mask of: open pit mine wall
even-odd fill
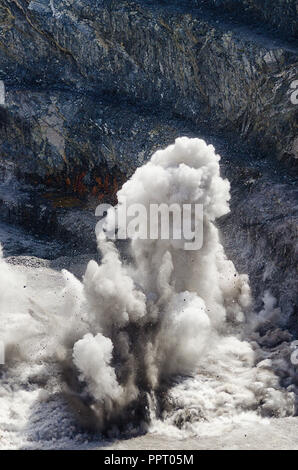
[[[0,0],[0,78],[6,86],[6,102],[0,108],[1,159],[17,165],[18,176],[34,182],[68,186],[73,192],[98,191],[108,184],[116,191],[120,182],[148,157],[154,145],[145,141],[146,134],[158,135],[158,116],[168,115],[188,120],[198,127],[237,137],[254,148],[259,156],[266,155],[273,159],[285,159],[293,165],[298,154],[297,123],[297,104],[290,99],[294,91],[290,86],[297,77],[297,51],[294,40],[297,29],[297,1],[237,0],[175,1],[75,0]],[[113,170],[117,180],[106,181]]]
[[[213,0],[196,0],[197,6],[203,5],[208,6],[217,10],[227,11],[230,14],[239,14],[243,21],[251,22],[264,25],[269,29],[270,28],[291,39],[297,39],[298,33],[298,4],[297,0]]]

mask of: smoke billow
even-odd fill
[[[0,297],[1,337],[7,346],[6,374],[10,374],[10,364],[26,363],[31,365],[30,374],[36,369],[36,375],[44,377],[47,393],[65,393],[88,419],[100,430],[129,428],[137,425],[147,429],[151,421],[162,420],[171,426],[194,431],[200,422],[218,418],[223,419],[249,413],[282,416],[293,413],[294,403],[293,394],[281,389],[278,378],[256,351],[257,345],[244,340],[244,324],[257,325],[252,311],[248,276],[237,273],[233,263],[226,258],[215,223],[216,219],[229,212],[229,182],[220,177],[219,157],[212,146],[199,139],[178,138],[174,145],[155,153],[147,164],[138,169],[118,193],[118,215],[123,209],[123,205],[141,204],[150,212],[150,204],[203,204],[203,244],[200,250],[183,250],[183,240],[169,239],[142,239],[136,236],[130,242],[128,258],[124,262],[115,244],[107,239],[104,232],[98,233],[98,246],[102,256],[101,264],[90,261],[82,282],[67,271],[63,271],[63,288],[53,292],[45,286],[23,289],[25,280],[2,261],[0,267]],[[106,229],[110,230],[115,222],[111,211],[106,218]],[[118,224],[118,231],[125,228]]]

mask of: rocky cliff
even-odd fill
[[[122,142],[144,131],[141,125],[133,124],[136,115],[133,106],[146,106],[153,113],[187,119],[198,128],[202,127],[226,134],[235,134],[255,148],[259,155],[267,155],[271,158],[288,158],[292,163],[297,155],[297,107],[290,101],[290,86],[297,75],[297,50],[294,43],[280,38],[279,34],[260,34],[254,22],[249,28],[242,20],[248,18],[246,11],[259,11],[262,3],[264,22],[285,19],[295,28],[294,1],[287,2],[281,16],[281,2],[276,2],[270,10],[268,1],[171,1],[79,0],[72,2],[65,0],[2,0],[0,7],[0,77],[6,85],[6,106],[1,113],[1,157],[17,160],[20,176],[35,175],[39,181],[70,181],[69,186],[76,188],[80,183],[92,190],[96,184],[97,172],[103,173],[103,167],[117,167],[117,172],[127,174],[152,147],[125,147]],[[107,99],[115,106],[121,104],[116,126],[104,119]],[[223,16],[222,11],[238,8],[238,19]]]
[[[263,29],[265,24],[268,30],[270,30],[274,33],[279,33],[292,40],[297,39],[298,31],[298,4],[297,0],[220,0],[197,0],[197,6],[203,5],[202,4],[221,11],[226,11],[230,14],[236,15],[245,22],[250,23],[261,24]]]

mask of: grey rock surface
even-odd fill
[[[298,0],[232,0],[207,0],[203,1],[197,0],[197,4],[200,5],[204,3],[214,8],[227,11],[236,14],[245,21],[247,19],[258,23],[267,24],[279,32],[284,33],[285,36],[297,39],[298,31]]]
[[[70,141],[81,133],[80,153],[73,157],[84,167],[92,166],[94,149],[87,148],[93,140],[105,145],[106,138],[99,139],[94,126],[100,127],[100,98],[108,98],[116,103],[125,98],[129,104],[145,105],[155,111],[171,113],[192,121],[197,126],[205,125],[224,133],[235,133],[257,150],[260,155],[289,159],[292,163],[297,156],[297,107],[291,101],[291,84],[297,77],[297,49],[294,44],[282,39],[265,35],[254,29],[221,16],[222,9],[237,3],[255,5],[255,10],[262,2],[209,2],[206,8],[197,2],[81,0],[74,2],[66,0],[3,0],[0,7],[0,77],[5,83],[8,95],[6,108],[1,113],[2,129],[8,127],[8,136],[1,132],[0,140],[9,139],[1,149],[2,157],[18,159],[27,153],[29,146],[28,171],[41,159],[48,159],[43,169],[38,167],[38,176],[43,177],[56,171],[63,173],[68,169],[63,154],[74,153]],[[110,167],[118,156],[118,148],[115,153],[110,149],[104,157],[105,163]],[[81,116],[89,118],[88,113],[95,121],[94,125],[80,127]],[[9,135],[15,140],[15,133],[24,144],[12,150]],[[288,20],[291,25],[295,25],[295,17],[291,14],[293,1],[288,3]],[[208,7],[213,3],[220,9],[214,13]],[[128,168],[121,162],[118,167],[125,173]],[[129,124],[122,132],[127,135],[131,129]],[[274,6],[274,18],[281,17]],[[269,15],[268,1],[264,12]],[[58,91],[50,96],[53,87]]]

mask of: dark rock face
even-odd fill
[[[187,134],[189,130],[187,126],[173,116],[146,110],[137,106],[92,94],[84,94],[67,90],[27,90],[21,89],[6,90],[6,108],[3,108],[2,125],[0,129],[2,157],[5,157],[2,165],[10,161],[12,170],[20,179],[35,186],[42,184],[81,197],[92,195],[98,200],[108,194],[112,197],[127,178],[132,174],[136,167],[144,163],[151,155],[154,150],[173,141],[179,135]]]
[[[33,169],[43,180],[58,171],[63,179],[67,177],[69,157],[78,163],[82,174],[94,166],[92,142],[99,142],[94,136],[96,123],[88,127],[86,120],[90,115],[100,122],[100,97],[109,97],[116,102],[125,97],[131,103],[145,104],[153,109],[174,113],[199,125],[207,125],[219,131],[236,133],[256,148],[260,154],[293,160],[297,155],[296,120],[297,108],[290,100],[290,85],[297,75],[297,52],[293,46],[278,39],[274,40],[257,35],[253,30],[227,23],[208,10],[196,7],[196,2],[80,0],[73,3],[66,0],[3,0],[0,9],[0,78],[5,82],[8,93],[6,112],[10,130],[2,139],[7,139],[1,151],[3,157],[25,159],[28,173]],[[110,149],[103,157],[96,157],[99,164],[114,165],[115,153]],[[16,134],[26,147],[16,149]],[[119,171],[127,172],[127,165],[120,163]],[[70,143],[77,137],[78,152]],[[240,2],[215,2],[218,6],[231,4]],[[99,143],[100,148],[106,144],[105,136]],[[54,86],[57,91],[51,97],[49,92]],[[129,123],[124,132],[130,133]],[[131,161],[133,168],[139,163]]]
[[[245,0],[205,0],[206,4],[216,8],[237,14],[245,20],[247,18],[259,22],[267,23],[272,27],[286,36],[290,38],[297,38],[298,34],[298,4],[297,0]],[[199,0],[197,2],[199,6],[202,2]]]
[[[248,272],[256,306],[256,311],[260,311],[262,307],[262,298],[267,289],[277,300],[277,306],[281,308],[281,313],[278,317],[278,327],[284,328],[286,325],[296,337],[298,333],[297,320],[297,238],[297,229],[298,211],[296,202],[298,194],[295,178],[289,178],[277,168],[273,171],[267,168],[263,161],[257,168],[250,160],[248,165],[243,166],[234,160],[232,165],[225,163],[222,169],[231,183],[231,213],[223,218],[219,223],[226,251],[228,255],[235,263],[239,272]]]

